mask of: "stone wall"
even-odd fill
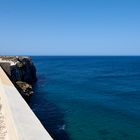
[[[6,140],[53,140],[49,134],[45,129],[41,123],[30,108],[14,86],[5,73],[0,66],[0,101],[2,105],[2,113],[4,117],[7,130]],[[0,128],[0,133],[1,131],[3,135],[3,132]]]

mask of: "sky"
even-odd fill
[[[0,55],[140,55],[140,0],[0,0]]]

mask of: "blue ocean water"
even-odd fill
[[[38,82],[34,86],[34,90],[35,92],[30,101],[30,106],[41,121],[44,126],[55,140],[140,140],[140,57],[56,57],[41,57],[33,57],[33,60],[37,68]]]

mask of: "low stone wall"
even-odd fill
[[[21,96],[17,90],[4,72],[0,66],[0,100],[2,107],[1,112],[4,117],[6,128],[5,140],[52,140],[51,136],[48,133],[42,125],[38,119],[27,104]]]

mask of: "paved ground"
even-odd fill
[[[5,122],[4,121],[4,117],[1,111],[2,106],[1,105],[0,103],[0,140],[6,140],[6,134],[7,134]]]

